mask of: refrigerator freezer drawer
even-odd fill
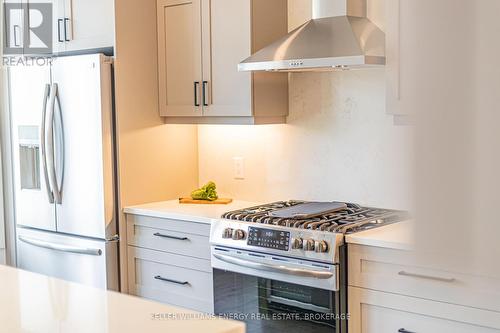
[[[108,243],[103,240],[99,240],[68,236],[54,233],[31,229],[17,228],[17,243],[18,267],[26,270],[75,282],[105,289],[118,290],[117,244],[113,242]]]

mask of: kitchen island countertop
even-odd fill
[[[5,266],[0,266],[0,317],[1,327],[0,331],[12,333],[23,332],[59,332],[64,333],[85,332],[101,333],[169,332],[242,333],[246,330],[243,323],[229,320],[217,319],[192,311],[162,304],[131,296],[90,287],[53,278]]]

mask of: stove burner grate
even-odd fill
[[[378,208],[364,207],[351,203],[346,203],[347,208],[308,219],[297,219],[273,217],[268,213],[280,209],[297,205],[306,202],[293,200],[291,201],[282,201],[239,210],[223,213],[222,218],[231,220],[281,226],[286,227],[340,233],[350,233],[358,231],[367,230],[378,226],[382,224],[387,224],[401,221],[406,213],[399,211]]]

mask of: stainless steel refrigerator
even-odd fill
[[[52,64],[28,66],[17,66],[9,68],[9,79],[11,131],[17,254],[17,266],[23,269],[107,289],[117,290],[119,286],[116,199],[115,187],[116,179],[112,94],[112,59],[100,54],[53,58]]]

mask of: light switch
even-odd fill
[[[244,162],[245,162],[243,157],[233,157],[233,175],[234,179],[244,179],[245,177],[245,166]]]

